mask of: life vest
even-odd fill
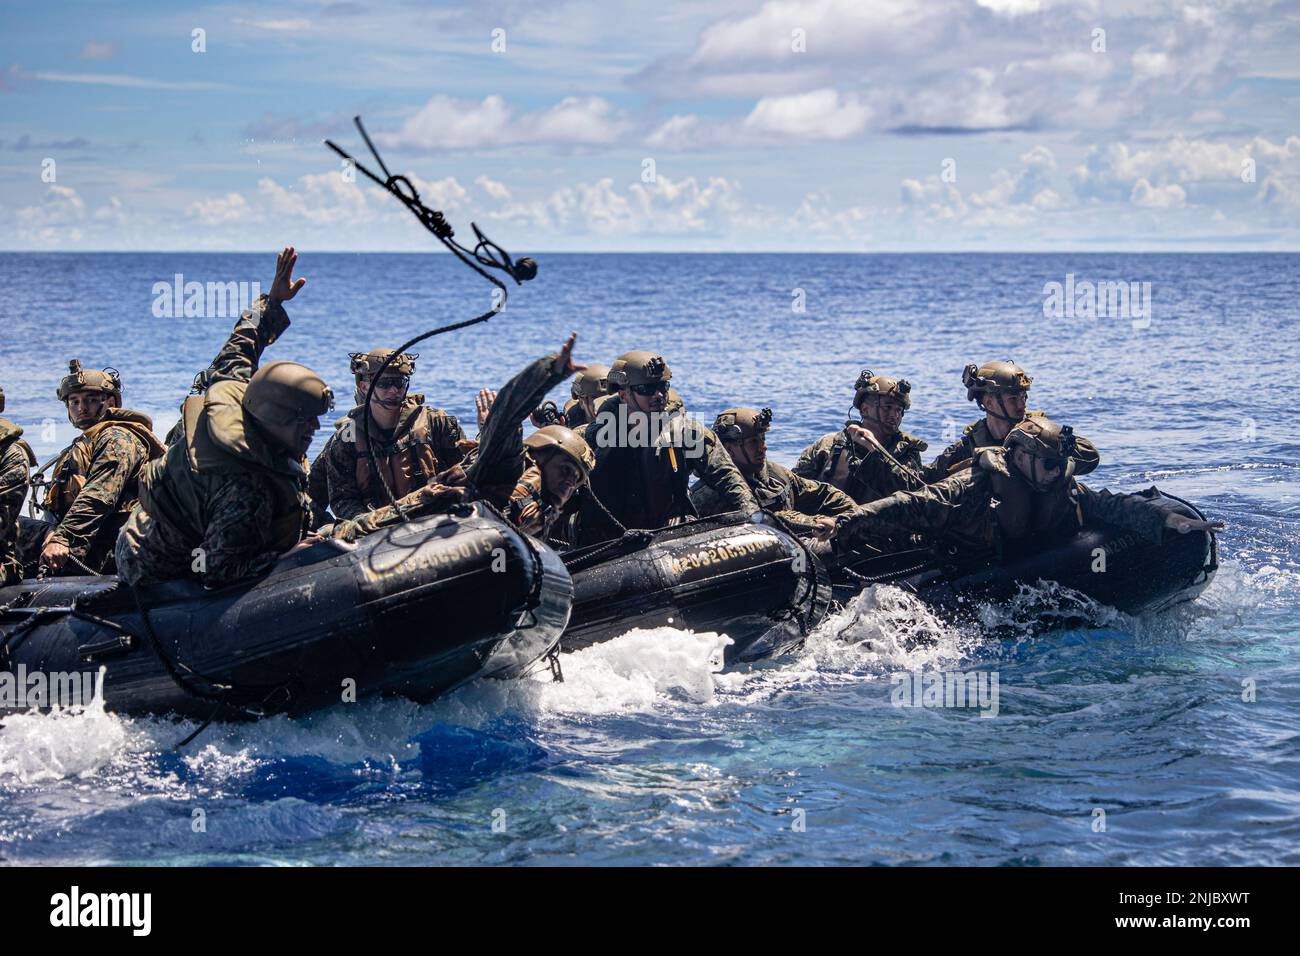
[[[1011,473],[1003,452],[997,451],[981,457],[981,467],[989,474],[994,498],[993,510],[1003,542],[1012,542],[1034,536],[1058,532],[1066,528],[1073,529],[1082,523],[1082,517],[1071,494],[1057,491],[1039,492],[1022,479]]]
[[[507,513],[515,525],[521,530],[535,537],[544,539],[561,512],[546,501],[542,493],[542,476],[540,468],[532,462],[521,476],[510,497]]]
[[[432,412],[423,406],[423,395],[409,396],[403,406],[401,415],[389,441],[384,442],[372,417],[369,442],[375,465],[382,473],[394,499],[400,499],[410,492],[426,485],[438,471],[431,424]],[[358,405],[340,422],[340,426],[352,421],[351,436],[340,427],[338,438],[353,445],[356,456],[355,471],[357,486],[372,508],[383,507],[389,503],[379,483],[374,482],[370,457],[366,451],[366,429],[361,419],[364,409]]]
[[[745,479],[756,501],[762,509],[775,512],[793,510],[791,482],[776,471],[770,462],[765,462],[763,467],[758,473],[751,476],[742,471],[742,475]]]
[[[861,467],[868,453],[859,448],[850,437],[846,428],[835,436],[832,442],[829,462],[818,479],[837,487],[858,502],[866,502],[881,496],[880,490],[869,487],[861,472]],[[919,453],[928,449],[928,444],[922,440],[899,430],[882,446],[899,464],[909,467],[919,467]],[[842,459],[847,455],[846,472],[837,483],[834,479]],[[911,464],[905,460],[914,455],[918,456]],[[892,489],[884,493],[892,493]]]
[[[304,489],[306,478],[305,460],[295,460],[271,447],[245,420],[241,402],[248,383],[228,379],[213,384],[205,394],[187,397],[181,409],[185,440],[174,443],[163,458],[150,463],[141,477],[140,506],[154,519],[168,522],[197,546],[206,533],[209,499],[224,475],[253,472],[263,475],[272,497],[271,539],[276,552],[286,551],[300,540],[311,515]]]
[[[26,457],[29,467],[37,465],[37,459],[34,452],[28,443],[21,437],[24,432],[22,427],[5,418],[0,417],[0,456],[4,455],[10,448],[16,445]]]
[[[166,449],[151,430],[152,422],[149,416],[128,409],[109,408],[102,420],[83,431],[59,457],[54,466],[43,504],[46,511],[59,521],[64,517],[84,487],[90,472],[95,441],[104,432],[112,428],[123,428],[146,444],[149,461],[162,457]],[[136,501],[134,496],[124,496],[118,503],[117,512],[128,513]]]

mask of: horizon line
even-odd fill
[[[1151,248],[1066,249],[980,249],[778,250],[606,250],[544,249],[530,251],[528,255],[1099,255],[1132,254],[1231,255],[1300,254],[1299,246],[1295,248],[1240,248],[1173,249]],[[0,248],[0,254],[69,255],[123,255],[146,254],[173,255],[232,254],[262,255],[275,249],[266,247],[257,249],[12,249]],[[452,255],[445,250],[437,249],[346,250],[340,249],[312,249],[295,245],[298,250],[319,254],[362,255]]]

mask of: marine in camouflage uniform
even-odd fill
[[[1026,411],[1023,406],[1033,379],[1021,368],[1010,360],[988,362],[981,366],[969,365],[963,370],[963,383],[967,389],[967,398],[977,403],[986,413],[984,417],[966,427],[961,437],[942,452],[923,472],[926,482],[940,481],[970,462],[977,448],[1000,446],[1009,430],[1024,418],[1033,417],[1046,418],[1042,411]],[[1095,446],[1085,438],[1075,436],[1075,475],[1085,475],[1098,468],[1100,457]],[[996,426],[989,423],[996,420]]]
[[[605,400],[608,394],[608,385],[607,378],[610,367],[594,363],[589,365],[575,377],[571,387],[571,398],[563,408],[564,424],[571,429],[578,429],[590,423],[594,418],[599,407]]]
[[[842,430],[825,435],[802,452],[793,470],[796,475],[830,484],[844,492],[859,505],[903,490],[914,490],[925,485],[921,455],[928,447],[928,443],[899,429],[904,414],[910,407],[910,384],[907,380],[875,375],[869,370],[862,370],[855,384],[854,404],[862,418],[862,423],[848,422]]]
[[[594,452],[578,434],[567,426],[549,425],[536,431],[524,440],[528,463],[510,497],[505,513],[520,530],[553,544],[562,545],[570,543],[566,522],[577,500],[573,494],[580,488],[589,487],[590,474],[595,462]]]
[[[772,420],[771,409],[736,408],[724,411],[715,419],[712,428],[743,475],[760,507],[774,513],[798,533],[824,538],[834,531],[834,521],[817,522],[817,518],[830,519],[852,511],[856,505],[849,496],[825,482],[804,478],[767,459],[766,435]],[[697,483],[691,492],[691,499],[700,517],[723,512],[720,496],[704,483]]]
[[[22,436],[23,429],[8,419],[0,416],[0,587],[21,581],[23,575],[17,547],[18,517],[29,490],[29,469],[36,464],[35,454]],[[4,391],[0,387],[0,413],[5,409]]]
[[[296,255],[291,247],[281,252],[270,294],[261,296],[241,317],[211,367],[210,383],[204,395],[191,395],[183,404],[182,435],[163,457],[147,466],[140,483],[140,502],[117,541],[118,574],[132,585],[177,579],[198,580],[208,588],[220,588],[263,574],[301,541],[309,523],[305,453],[320,422],[333,403],[332,393],[316,373],[296,363],[280,361],[258,368],[264,349],[279,338],[291,323],[281,303],[295,295],[305,280],[291,278]]]
[[[752,513],[759,510],[751,490],[713,431],[687,416],[669,384],[672,372],[661,356],[640,350],[623,354],[611,367],[607,381],[616,392],[600,408],[595,420],[580,432],[595,454],[596,464],[591,476],[592,497],[584,498],[577,519],[575,543],[585,544],[619,537],[624,528],[655,529],[695,515],[688,488],[692,475],[718,494],[722,511]],[[661,434],[651,434],[648,425],[666,424]]]
[[[423,394],[408,394],[410,376],[414,373],[417,355],[406,353],[393,357],[393,350],[375,349],[368,353],[351,353],[352,369],[356,382],[356,406],[339,420],[318,461],[323,464],[329,508],[337,520],[350,520],[391,503],[384,485],[403,505],[415,505],[423,488],[438,483],[437,476],[463,460],[465,436],[455,416],[424,404]],[[392,356],[372,396],[373,407],[368,417],[364,407],[369,381]],[[382,387],[388,382],[400,382],[400,391]],[[368,439],[373,455],[373,464],[364,447]]]
[[[1092,490],[1073,481],[1073,438],[1071,430],[1040,416],[1019,423],[1008,435],[1004,447],[982,448],[971,465],[942,481],[915,491],[904,491],[861,506],[841,520],[836,549],[843,551],[862,545],[877,547],[881,541],[920,535],[949,556],[964,558],[999,558],[1016,542],[1039,537],[1071,534],[1084,524],[1103,522],[1135,531],[1157,542],[1169,520],[1165,513],[1139,496]]]
[[[558,494],[545,478],[546,461],[554,451],[562,451],[582,465],[584,444],[565,426],[547,426],[525,440],[521,424],[542,398],[575,370],[569,358],[576,337],[571,335],[560,353],[539,358],[526,367],[497,392],[491,403],[478,440],[460,442],[467,455],[460,465],[401,501],[403,513],[410,518],[447,510],[460,501],[487,500],[524,530],[538,537],[546,537],[563,512],[570,494]],[[348,541],[401,520],[392,504],[337,522],[332,534]],[[583,467],[582,482],[590,468],[590,460]]]
[[[137,499],[139,475],[147,463],[163,454],[164,448],[152,431],[152,420],[144,414],[120,407],[122,383],[116,370],[84,370],[76,358],[69,363],[69,372],[55,393],[67,405],[69,420],[82,432],[54,461],[42,506],[51,529],[42,546],[40,562],[51,573],[67,575],[114,573],[113,550],[118,534]]]

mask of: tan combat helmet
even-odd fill
[[[587,365],[586,369],[576,375],[571,388],[571,399],[580,400],[586,398],[595,399],[607,393],[607,378],[610,368],[602,364],[594,363]]]
[[[351,373],[355,376],[372,376],[377,373],[387,360],[396,353],[393,349],[376,348],[366,353],[355,352],[349,353]],[[415,373],[415,361],[419,357],[418,353],[402,353],[389,362],[386,369],[409,378]]]
[[[772,410],[766,407],[760,410],[752,408],[737,408],[729,409],[719,414],[714,421],[712,429],[721,440],[728,442],[737,442],[766,433],[770,427],[772,419]]]
[[[1002,445],[1009,451],[1018,447],[1036,459],[1060,465],[1065,479],[1073,475],[1075,464],[1072,456],[1076,453],[1076,440],[1071,426],[1063,426],[1043,416],[1032,416],[1022,421],[1009,431]]]
[[[260,422],[275,426],[290,426],[300,419],[318,418],[335,407],[333,393],[321,377],[305,366],[289,361],[276,361],[258,370],[249,382],[242,403],[246,412]]]
[[[575,463],[580,469],[584,483],[589,481],[591,471],[596,465],[594,453],[586,441],[574,431],[562,425],[547,425],[530,434],[523,442],[525,448],[536,457],[539,452],[546,454],[557,452],[563,454]]]
[[[619,356],[610,368],[607,377],[609,391],[613,392],[625,387],[671,381],[671,370],[663,358],[650,352],[642,350],[634,350]]]
[[[84,370],[79,359],[71,359],[69,363],[69,374],[62,379],[56,391],[57,398],[65,404],[73,392],[83,390],[100,391],[120,405],[122,389],[120,374],[117,370],[110,367],[100,370]]]
[[[976,401],[983,395],[1004,393],[1026,392],[1030,389],[1032,378],[1019,366],[1009,360],[988,362],[978,367],[973,364],[967,365],[963,371],[962,381],[967,388],[968,400]]]
[[[855,383],[854,408],[860,407],[865,398],[873,396],[897,398],[906,412],[911,406],[910,394],[911,386],[907,380],[875,375],[870,369],[862,369]]]

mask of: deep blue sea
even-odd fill
[[[802,652],[754,666],[718,670],[724,636],[665,629],[630,634],[565,659],[566,683],[481,681],[426,707],[394,699],[341,706],[306,719],[215,725],[179,754],[171,746],[198,725],[91,712],[6,718],[0,732],[0,863],[226,864],[1271,864],[1300,862],[1300,255],[592,255],[537,255],[541,272],[489,323],[424,344],[414,386],[472,428],[472,398],[578,332],[577,358],[606,362],[634,347],[662,352],[691,411],[706,422],[730,404],[773,407],[772,457],[791,464],[804,444],[843,423],[859,368],[909,378],[914,402],[903,427],[940,447],[976,415],[959,381],[965,363],[1012,356],[1036,378],[1029,402],[1095,441],[1104,457],[1090,484],[1131,491],[1156,483],[1226,522],[1219,575],[1199,601],[1164,615],[1136,620],[1095,608],[1093,626],[994,640],[944,624],[890,589],[873,589],[821,628]],[[155,282],[271,282],[275,253],[260,254],[0,254],[0,385],[43,461],[72,438],[54,389],[70,358],[122,371],[127,405],[151,413],[161,435],[194,376],[220,347],[233,318],[155,316]],[[287,308],[294,325],[268,354],[315,366],[344,398],[351,393],[347,352],[398,344],[421,330],[488,309],[488,286],[448,256],[304,253],[297,269],[309,282]],[[999,711],[894,707],[891,675],[914,669],[980,671],[999,676]],[[1044,283],[1150,282],[1151,320],[1044,316]],[[905,650],[918,630],[936,639],[922,650]]]

